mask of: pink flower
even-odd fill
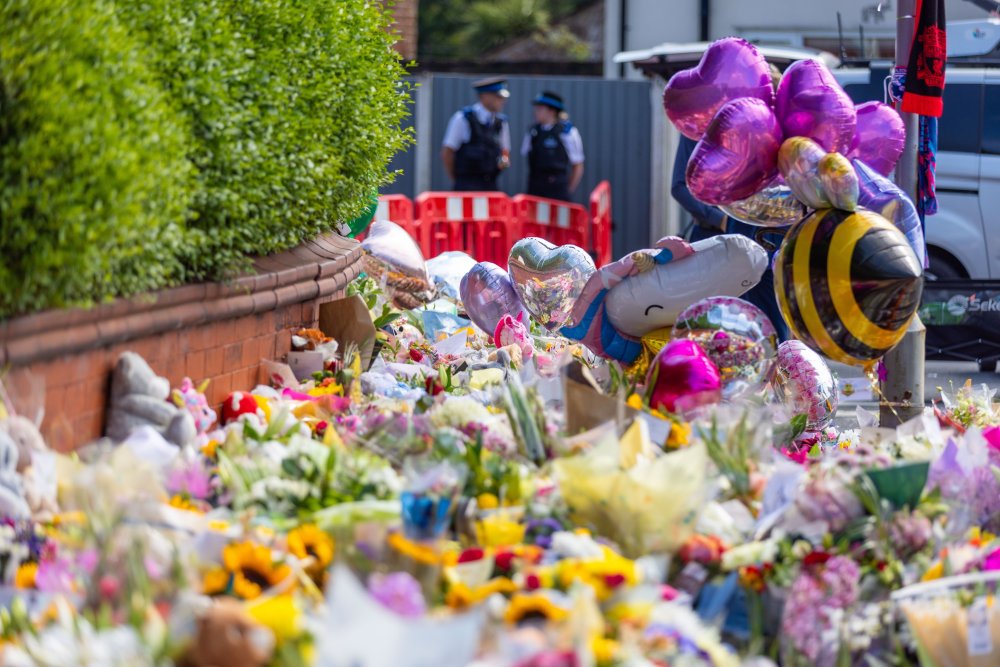
[[[76,567],[82,572],[90,576],[95,570],[99,561],[99,552],[95,549],[91,548],[83,551],[78,554],[76,560]]]
[[[405,572],[396,572],[385,575],[377,572],[371,576],[368,586],[370,594],[385,607],[402,616],[413,617],[422,616],[426,611],[426,605],[420,585],[411,575]]]
[[[120,582],[114,577],[110,575],[105,575],[100,579],[98,589],[102,598],[110,600],[116,598],[121,589]]]
[[[38,590],[44,592],[68,594],[74,590],[74,578],[70,560],[59,558],[51,561],[40,561],[35,580]]]
[[[200,500],[206,500],[211,494],[211,476],[199,459],[188,463],[171,471],[166,482],[166,489],[173,494],[186,494],[191,497]]]

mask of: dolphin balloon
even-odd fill
[[[642,351],[641,337],[657,329],[672,325],[680,312],[695,302],[710,296],[740,296],[757,284],[767,267],[767,253],[751,239],[740,235],[721,235],[690,244],[677,237],[665,237],[655,244],[655,248],[633,252],[618,261],[603,267],[592,275],[574,305],[570,320],[576,325],[559,330],[562,335],[581,342],[597,354],[632,364]]]

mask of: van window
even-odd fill
[[[984,153],[996,155],[1000,155],[1000,85],[985,85],[984,109],[982,129],[982,149]]]
[[[979,153],[981,144],[981,131],[983,116],[983,84],[946,84],[944,94],[944,113],[939,123],[938,134],[938,150],[956,152]]]

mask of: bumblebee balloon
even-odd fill
[[[864,367],[881,357],[901,340],[919,305],[922,288],[922,268],[906,239],[892,224],[876,213],[860,209],[854,213],[833,209],[816,211],[789,232],[775,259],[775,291],[782,314],[794,335],[812,349],[838,362]]]

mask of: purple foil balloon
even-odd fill
[[[766,102],[756,98],[740,98],[725,105],[718,112],[693,152],[687,166],[686,179],[689,190],[698,199],[708,204],[724,205],[748,198],[772,180],[777,173],[777,156],[782,140],[781,129],[773,112]]]
[[[856,125],[855,134],[847,156],[851,159],[860,159],[869,167],[885,177],[891,174],[904,149],[905,141],[905,128],[902,120],[898,113],[888,105],[876,101],[872,101],[856,106]]]
[[[529,317],[506,271],[495,264],[488,262],[479,262],[462,279],[460,286],[461,298],[468,316],[478,327],[492,336],[501,318],[508,314],[517,320],[518,314],[523,313],[523,322],[528,323]]]
[[[859,159],[853,159],[852,163],[857,174],[859,186],[858,205],[882,215],[903,233],[921,264],[926,268],[927,262],[925,241],[918,214],[914,205],[907,195],[897,186],[884,176],[880,174]]]
[[[742,39],[732,37],[719,40],[710,45],[695,68],[680,71],[671,77],[664,91],[663,104],[668,117],[682,134],[699,141],[720,108],[732,100],[745,97],[760,99],[769,105],[773,105],[774,96],[769,66],[760,52],[750,43]]]
[[[826,66],[816,60],[802,60],[794,63],[786,70],[778,87],[775,106],[775,112],[786,137],[803,136],[814,140],[826,151],[846,154],[855,136],[856,116],[853,102],[837,82]]]

